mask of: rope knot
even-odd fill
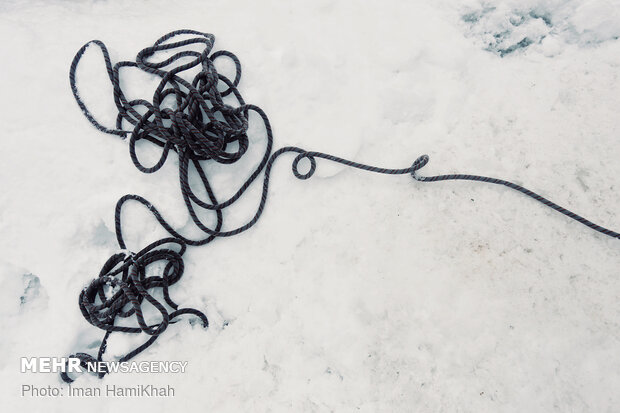
[[[164,165],[170,150],[186,153],[189,159],[197,161],[212,159],[217,162],[226,164],[236,162],[245,154],[248,147],[248,112],[251,106],[246,104],[237,89],[241,76],[241,64],[233,53],[226,51],[212,52],[215,39],[212,34],[189,30],[177,30],[159,38],[153,45],[139,52],[135,62],[125,61],[117,63],[112,67],[107,49],[101,41],[88,42],[77,54],[71,66],[70,77],[72,90],[84,114],[99,130],[130,138],[129,147],[131,158],[138,169],[145,173],[155,172]],[[75,83],[75,70],[80,59],[90,43],[101,47],[114,91],[115,102],[119,110],[115,130],[106,128],[95,120],[80,98]],[[121,88],[119,77],[121,67],[133,67],[161,78],[151,101],[140,99],[128,100]],[[150,141],[163,149],[160,160],[149,168],[141,163],[136,152],[136,142],[142,139]],[[217,71],[214,62],[222,56],[234,62],[235,72],[233,81]],[[181,76],[182,72],[198,67],[198,72],[191,81]],[[177,52],[163,61],[154,61],[158,54],[173,51]],[[231,94],[239,106],[233,106],[223,99]],[[176,36],[192,36],[180,40]],[[133,126],[130,130],[125,129],[126,124]],[[200,52],[187,47],[201,48]]]
[[[122,251],[111,256],[103,266],[99,274],[80,294],[79,305],[84,318],[91,324],[107,332],[101,347],[105,350],[107,338],[111,332],[144,333],[152,337],[147,342],[130,353],[133,356],[142,351],[164,332],[172,320],[183,314],[193,314],[200,318],[204,327],[208,327],[208,319],[202,312],[191,308],[179,309],[177,304],[169,296],[169,287],[179,281],[184,271],[184,266],[182,256],[185,251],[185,242],[175,238],[165,238],[151,244],[136,254],[126,251]],[[153,324],[148,323],[141,305],[146,301],[159,312],[159,321]],[[136,323],[132,326],[125,323],[119,325],[118,320],[135,316]],[[151,293],[159,287],[163,292],[163,301],[156,299]],[[169,248],[160,248],[165,244],[178,244],[179,252]],[[92,358],[92,356],[84,355],[83,359]],[[174,310],[169,311],[166,306]]]

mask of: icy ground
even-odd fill
[[[385,167],[407,167],[419,154],[428,153],[432,160],[422,173],[477,173],[514,180],[611,229],[620,228],[619,203],[620,14],[617,1],[447,1],[296,2],[236,1],[4,1],[0,5],[0,121],[2,141],[0,168],[0,258],[1,290],[0,392],[3,411],[142,411],[349,411],[482,412],[617,411],[620,401],[620,244],[507,189],[475,183],[418,184],[409,177],[384,177],[319,162],[317,175],[305,183],[292,177],[289,157],[276,164],[266,211],[256,227],[241,235],[189,251],[185,276],[170,292],[180,304],[204,309],[212,322],[208,332],[185,321],[174,325],[138,360],[187,360],[188,373],[176,375],[115,374],[102,381],[83,375],[77,386],[150,384],[175,386],[174,399],[38,399],[19,396],[22,384],[61,386],[57,375],[19,373],[20,356],[63,356],[75,351],[93,351],[103,333],[87,324],[77,308],[77,294],[116,249],[112,211],[119,196],[131,192],[145,196],[180,228],[187,224],[173,159],[155,175],[143,175],[132,166],[125,142],[97,131],[82,116],[69,90],[68,66],[76,50],[94,37],[108,43],[113,60],[133,59],[137,51],[172,29],[191,28],[216,34],[216,47],[231,50],[240,57],[244,71],[240,89],[246,100],[265,109],[274,127],[276,146],[297,145]],[[100,56],[91,49],[79,74],[82,91],[98,117],[110,123],[115,112]],[[134,251],[162,234],[153,219],[137,206],[128,215],[128,241]],[[151,80],[136,77],[128,86],[138,94],[152,86]],[[117,334],[109,354],[122,354],[130,340]],[[234,180],[237,165],[220,169],[222,188]],[[230,215],[231,223],[247,217],[257,198],[245,209]]]

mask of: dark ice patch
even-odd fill
[[[462,15],[460,19],[469,24],[469,36],[482,40],[484,49],[497,55],[502,58],[526,49],[532,45],[537,44],[551,34],[554,27],[551,13],[542,9],[512,10],[507,13],[494,7],[486,7],[479,10],[471,11]]]
[[[24,286],[24,291],[20,298],[20,305],[24,306],[38,298],[41,294],[41,285],[39,277],[31,273],[26,273],[28,274],[23,274],[22,278]]]

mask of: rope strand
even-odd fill
[[[499,185],[502,185],[519,192],[572,219],[596,231],[613,238],[620,238],[620,233],[611,230],[598,225],[587,219],[551,201],[536,193],[526,188],[512,182],[500,179],[489,177],[473,175],[457,174],[430,176],[420,176],[416,174],[417,170],[412,173],[413,178],[420,182],[436,182],[450,180],[466,180],[482,182]],[[422,167],[428,163],[429,159],[428,155],[422,155],[416,162]]]

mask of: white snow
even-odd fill
[[[184,278],[170,290],[179,304],[205,310],[212,326],[207,330],[186,321],[175,324],[137,360],[188,360],[187,374],[113,374],[101,381],[85,374],[75,386],[173,385],[177,390],[174,398],[21,398],[21,385],[62,386],[56,374],[19,373],[19,357],[67,355],[75,351],[95,352],[103,333],[85,322],[76,303],[81,288],[97,275],[105,260],[119,249],[114,236],[114,207],[119,196],[132,192],[144,196],[178,228],[191,229],[179,190],[175,158],[154,175],[141,174],[131,163],[126,142],[99,132],[86,121],[73,99],[68,82],[68,68],[75,51],[92,38],[106,42],[114,61],[132,58],[168,30],[190,28],[215,34],[215,48],[230,50],[240,58],[244,70],[240,90],[246,101],[264,108],[274,128],[276,147],[295,145],[379,166],[406,167],[425,152],[432,158],[420,174],[468,173],[499,177],[517,182],[600,224],[618,230],[620,98],[620,2],[600,0],[456,1],[234,1],[4,1],[0,7],[0,123],[2,130],[0,213],[0,292],[0,379],[3,411],[112,411],[149,408],[153,411],[492,411],[614,411],[620,403],[620,294],[618,241],[598,234],[506,188],[468,182],[422,183],[408,177],[379,176],[317,160],[318,172],[308,181],[295,180],[289,168],[294,156],[280,159],[274,168],[267,207],[258,224],[244,234],[188,250]],[[81,93],[103,124],[112,126],[116,112],[100,54],[91,47],[78,74]],[[145,208],[136,207],[123,217],[128,249],[135,251],[165,234]],[[212,166],[223,197],[260,156],[263,129],[253,125],[255,152],[235,166]],[[227,217],[229,226],[246,221],[258,202],[258,187]],[[113,336],[108,356],[120,355],[146,337]],[[154,84],[148,77],[128,74],[128,89],[149,98]],[[144,145],[144,160],[157,160],[157,151]]]

